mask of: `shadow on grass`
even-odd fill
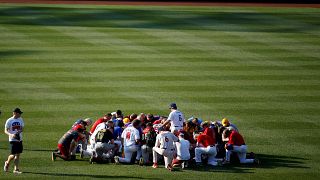
[[[150,179],[150,178],[135,177],[129,176],[118,176],[102,175],[98,175],[82,174],[74,174],[58,173],[49,173],[33,172],[22,172],[25,174],[42,175],[48,176],[65,177],[71,177],[78,178],[76,177],[83,178],[85,177],[90,178],[105,178],[122,179],[126,178],[135,179]],[[152,179],[156,179],[154,178],[153,178]]]
[[[306,166],[304,161],[309,160],[307,159],[298,157],[286,156],[275,155],[261,154],[257,154],[257,159],[258,157],[261,162],[261,163],[259,166],[259,168],[264,168],[271,169],[279,167],[294,168],[298,168],[307,169],[311,167]]]
[[[6,51],[0,50],[0,60],[2,60],[7,57],[13,56],[17,56],[28,55],[37,53],[37,51],[27,50],[12,50]]]
[[[255,164],[233,164],[222,166],[213,167],[205,166],[203,166],[191,167],[186,170],[195,171],[213,172],[232,173],[239,173],[244,174],[249,173],[254,173],[254,169],[273,169],[281,167],[284,168],[293,168],[308,169],[311,167],[306,166],[304,161],[307,161],[308,159],[298,157],[284,156],[276,155],[260,154],[256,154],[257,158],[259,159],[261,163],[259,165]],[[180,169],[176,169],[177,172],[184,172]]]

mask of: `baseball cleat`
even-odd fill
[[[56,160],[56,156],[55,152],[52,152],[51,157],[53,162],[54,161]]]
[[[144,160],[142,156],[139,160],[139,165],[142,166],[144,165]]]
[[[8,165],[7,161],[5,161],[4,166],[4,172],[8,172],[9,168],[9,163]]]
[[[152,167],[154,168],[158,168],[158,164],[156,163],[154,163]]]
[[[224,160],[226,161],[224,161],[220,164],[225,165],[229,165],[230,163],[231,162]]]
[[[94,164],[94,157],[92,155],[89,160],[90,165],[91,164]]]
[[[114,158],[115,164],[119,164],[120,163],[119,160],[119,156],[115,156]]]
[[[80,157],[81,159],[84,158],[84,154],[82,153],[84,153],[82,147],[80,150]]]

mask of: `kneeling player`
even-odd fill
[[[259,160],[257,159],[247,159],[246,156],[247,150],[247,146],[245,143],[243,138],[237,131],[233,130],[226,129],[223,133],[229,138],[229,140],[227,144],[225,145],[226,153],[226,158],[223,164],[229,164],[230,162],[231,153],[235,152],[237,154],[241,164],[254,163],[259,163]]]
[[[61,137],[58,143],[58,152],[52,152],[52,161],[55,161],[57,156],[64,160],[71,160],[71,152],[74,148],[75,147],[75,143],[73,142],[76,142],[81,139],[85,138],[85,135],[83,134],[84,128],[83,126],[79,124],[72,130],[70,130]]]

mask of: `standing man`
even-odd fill
[[[7,160],[4,165],[4,171],[8,173],[9,167],[9,166],[12,160],[14,161],[14,168],[13,173],[15,174],[19,174],[23,173],[19,170],[19,164],[20,154],[21,154],[23,150],[22,139],[22,134],[24,126],[24,122],[22,118],[21,119],[21,114],[23,113],[19,108],[15,108],[13,111],[13,116],[6,121],[5,128],[5,132],[9,137],[9,142],[11,146],[11,154],[9,155]]]
[[[183,113],[178,110],[177,111],[177,107],[176,103],[171,103],[169,107],[170,111],[171,109],[171,114],[170,112],[168,119],[164,122],[163,126],[164,128],[167,124],[171,123],[170,129],[172,133],[177,134],[178,131],[183,129],[183,124],[185,120],[184,117]]]

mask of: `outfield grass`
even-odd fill
[[[71,179],[80,178],[153,179],[320,179],[320,159],[319,147],[320,125],[320,9],[307,8],[186,7],[128,6],[36,5],[0,4],[0,108],[4,113],[0,116],[2,129],[14,106],[19,106],[24,112],[25,125],[25,150],[22,156],[22,178],[62,178]],[[103,165],[91,165],[86,161],[65,162],[61,161],[50,162],[50,150],[54,149],[58,140],[77,118],[88,117],[95,119],[108,112],[121,108],[126,114],[143,112],[166,115],[169,113],[167,107],[170,102],[176,102],[187,117],[194,115],[206,119],[215,120],[227,117],[238,126],[245,138],[250,150],[258,153],[262,161],[261,168],[247,166],[223,167],[211,169],[203,168],[173,172],[168,172],[162,168],[154,170],[150,167]],[[0,163],[3,163],[8,152],[7,136],[2,133],[0,140]],[[1,171],[1,179],[13,178],[12,174],[5,174]]]

